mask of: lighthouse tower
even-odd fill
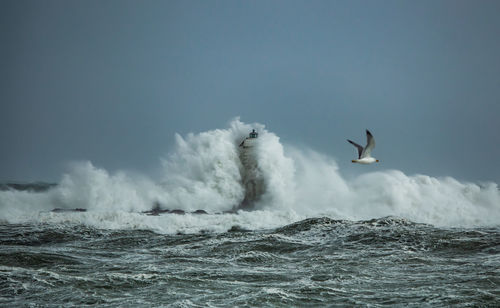
[[[245,196],[239,208],[247,209],[251,209],[255,203],[260,199],[260,197],[264,192],[264,184],[263,175],[259,167],[257,158],[258,140],[258,133],[254,130],[252,130],[248,137],[241,142],[239,146],[240,151],[239,155],[242,166],[242,170],[240,170],[242,180],[242,184],[245,190]]]

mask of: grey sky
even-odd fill
[[[87,160],[110,171],[122,169],[151,174],[159,164],[159,158],[173,148],[175,131],[181,134],[225,127],[233,117],[240,116],[242,121],[263,123],[285,143],[303,145],[336,158],[343,174],[353,174],[380,169],[398,169],[410,175],[417,173],[435,176],[452,176],[462,180],[500,182],[499,145],[500,120],[500,1],[120,1],[10,1],[0,0],[0,180],[58,180],[68,161]],[[360,166],[349,163],[356,151],[345,138],[365,143],[364,128],[371,129],[377,142],[373,155],[382,161],[376,166]]]

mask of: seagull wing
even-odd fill
[[[350,143],[355,146],[358,150],[358,158],[361,158],[362,152],[363,154],[363,150],[364,150],[362,146],[350,140],[346,140]]]
[[[373,135],[369,132],[371,131],[366,130],[367,140],[367,144],[362,154],[361,153],[361,158],[368,157],[372,156],[371,155],[371,151],[375,146],[375,141]]]

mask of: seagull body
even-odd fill
[[[375,163],[373,162],[378,162],[380,161],[372,157],[371,156],[371,151],[375,146],[375,141],[371,133],[367,130],[366,129],[367,141],[367,145],[364,147],[348,139],[347,141],[356,147],[358,151],[358,159],[356,159],[352,160],[353,163],[368,164]]]

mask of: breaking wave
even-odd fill
[[[307,218],[324,216],[333,219],[358,220],[394,216],[420,223],[426,223],[438,226],[458,226],[462,227],[498,225],[500,218],[500,192],[496,183],[481,184],[461,182],[449,177],[437,178],[424,175],[407,175],[397,169],[366,173],[352,180],[344,179],[333,158],[315,151],[281,144],[278,136],[268,131],[263,124],[245,124],[237,118],[230,122],[229,127],[185,136],[175,135],[175,150],[161,160],[162,175],[160,179],[122,172],[111,173],[88,162],[74,163],[56,186],[40,191],[8,189],[0,192],[0,220],[12,223],[24,222],[69,223],[85,224],[101,228],[129,228],[150,229],[164,233],[212,231],[225,231],[234,226],[249,229],[277,228]],[[242,149],[239,145],[253,128],[259,132],[258,142],[252,149]],[[143,213],[154,208],[186,211],[186,215],[171,215],[149,216]],[[85,212],[53,212],[53,208],[62,209],[86,209]],[[189,213],[196,210],[203,210],[214,215],[198,215]],[[258,186],[250,196],[249,182]],[[251,205],[245,205],[244,200],[252,200]]]

